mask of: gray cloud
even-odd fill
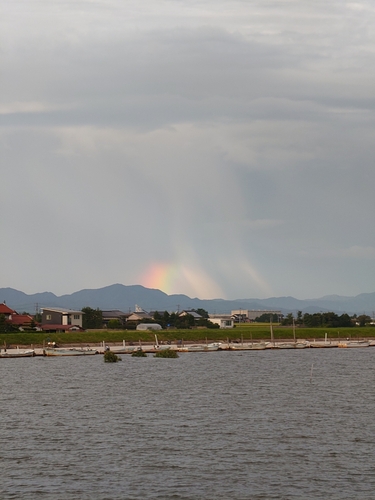
[[[355,3],[326,2],[211,2],[126,2],[30,0],[6,3],[1,22],[0,55],[2,93],[0,97],[0,144],[5,174],[1,183],[2,233],[8,235],[2,249],[1,284],[32,292],[46,289],[60,293],[117,282],[145,284],[191,295],[233,297],[284,295],[307,297],[336,293],[346,295],[373,291],[375,241],[371,230],[373,215],[374,100],[373,7],[369,0]]]

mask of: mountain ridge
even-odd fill
[[[68,294],[58,296],[51,292],[41,292],[33,294],[27,294],[23,292],[9,287],[0,289],[0,302],[4,301],[12,308],[20,312],[35,312],[37,308],[50,307],[65,307],[71,309],[81,309],[86,306],[105,310],[118,309],[128,313],[134,310],[136,304],[147,310],[165,310],[172,311],[201,308],[205,309],[210,313],[224,314],[236,309],[263,310],[272,309],[279,310],[283,313],[294,312],[300,310],[304,313],[323,312],[332,311],[337,313],[364,314],[372,315],[375,308],[375,293],[364,293],[351,297],[335,295],[329,295],[316,299],[298,299],[291,296],[273,297],[262,299],[252,298],[228,300],[219,298],[213,299],[207,299],[191,298],[183,294],[175,294],[169,295],[160,290],[148,288],[141,285],[125,285],[117,283],[96,289],[84,289]]]

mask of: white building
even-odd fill
[[[236,318],[236,321],[242,322],[253,321],[258,317],[262,316],[264,314],[269,314],[281,316],[281,311],[277,310],[251,310],[240,309],[236,310],[231,310],[231,315]]]
[[[224,329],[227,328],[233,328],[234,326],[234,322],[233,318],[229,315],[209,315],[209,321],[210,321],[215,324],[218,324],[220,328]]]

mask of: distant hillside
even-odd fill
[[[358,295],[354,297],[328,296],[317,299],[300,300],[292,297],[275,297],[264,299],[249,299],[227,300],[221,299],[203,300],[180,294],[169,295],[159,290],[146,288],[139,285],[126,286],[121,284],[114,284],[109,286],[97,289],[84,289],[68,295],[57,296],[50,292],[46,292],[28,295],[23,292],[10,288],[0,288],[0,302],[6,301],[8,306],[20,312],[26,311],[31,313],[35,312],[37,306],[40,308],[50,306],[80,309],[87,306],[104,310],[118,309],[125,312],[134,311],[136,303],[146,310],[165,310],[172,311],[195,308],[202,308],[211,313],[229,313],[234,309],[264,310],[269,309],[281,310],[283,313],[301,311],[310,313],[332,311],[337,313],[360,314],[364,313],[371,315],[375,309],[375,293],[367,293]]]

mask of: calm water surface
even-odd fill
[[[183,353],[179,359],[134,358],[127,356],[118,364],[105,364],[102,357],[0,359],[1,394],[0,455],[0,499],[164,499],[168,500],[233,499],[375,499],[375,348],[362,349],[317,349],[245,352]]]

